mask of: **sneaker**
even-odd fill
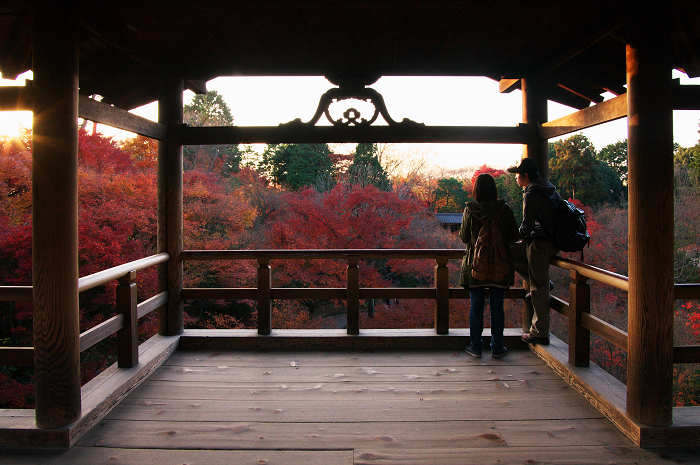
[[[527,293],[524,298],[527,301],[531,301],[531,293]],[[549,284],[550,289],[550,293],[554,288],[554,284],[551,280]]]
[[[491,356],[495,358],[499,358],[502,357],[508,353],[508,349],[504,346],[500,346],[499,348],[495,348],[495,347],[491,349]]]
[[[521,336],[521,340],[527,343],[530,343],[542,345],[549,345],[550,342],[549,337],[544,337],[536,336],[530,333],[526,333]]]
[[[482,348],[477,346],[470,345],[465,347],[465,352],[470,355],[476,358],[480,358],[482,355]]]

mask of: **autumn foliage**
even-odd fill
[[[396,249],[463,248],[460,240],[437,224],[430,203],[444,196],[427,196],[402,189],[377,188],[373,183],[355,183],[352,177],[324,187],[287,189],[251,166],[223,175],[216,170],[204,170],[206,163],[192,163],[193,168],[183,172],[183,208],[184,248],[189,250],[252,249]],[[81,277],[156,253],[157,245],[156,144],[142,136],[118,143],[98,133],[79,131],[79,264]],[[0,142],[0,285],[31,285],[31,133]],[[627,210],[623,204],[608,204],[594,209],[573,201],[586,212],[592,243],[585,251],[585,263],[627,275]],[[434,301],[389,299],[362,302],[360,328],[429,328],[434,326]],[[272,287],[345,287],[347,263],[342,260],[272,260]],[[433,287],[435,260],[381,260],[362,260],[359,265],[362,287]],[[299,301],[273,301],[272,328],[342,328],[345,324],[345,302],[307,299]],[[184,263],[184,286],[195,288],[232,288],[255,287],[257,263],[253,260],[193,261]],[[185,325],[189,328],[255,328],[258,320],[255,301],[205,301],[185,301]],[[685,204],[677,208],[679,243],[677,263],[684,282],[698,282],[697,213],[700,206],[693,185],[676,197]],[[32,304],[3,302],[0,324],[0,343],[9,346],[32,346]],[[115,315],[115,282],[80,294],[80,327],[84,331]],[[31,370],[5,366],[0,371],[0,406],[24,408],[32,405]],[[592,313],[612,324],[626,330],[627,294],[591,281]],[[677,344],[700,343],[700,304],[680,301],[676,313]],[[592,360],[624,381],[626,375],[626,353],[597,338],[592,338]],[[80,355],[84,382],[115,362],[113,337]],[[695,406],[700,398],[700,371],[691,365],[677,369],[677,403]],[[484,165],[473,176],[486,171],[496,177],[501,195],[517,208],[520,192],[509,175]],[[471,182],[446,180],[443,184],[445,202],[462,203],[470,194]],[[450,303],[450,326],[463,329],[469,326],[469,300]],[[157,292],[156,269],[138,272],[139,300],[147,299]],[[521,308],[518,302],[506,301],[506,327],[520,327]],[[154,312],[140,320],[139,336],[142,341],[158,330]],[[568,275],[553,273],[556,294],[568,301]],[[458,286],[459,262],[453,260],[449,265],[452,286]],[[566,339],[566,324],[554,324],[555,334]]]

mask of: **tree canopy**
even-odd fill
[[[238,171],[242,156],[237,146],[233,145],[202,145],[198,146],[183,146],[184,170],[199,169],[205,171],[217,171],[226,176]],[[228,106],[221,95],[215,90],[211,90],[204,94],[196,94],[190,103],[184,106],[183,113],[183,122],[193,127],[216,126],[232,126],[234,119]]]
[[[270,144],[263,154],[262,160],[259,166],[269,177],[273,182],[290,190],[297,191],[320,184],[327,185],[336,179],[336,173],[331,156],[331,152],[327,144]]]
[[[437,188],[433,191],[432,202],[432,209],[437,213],[442,213],[461,212],[465,209],[466,204],[471,198],[464,186],[464,182],[452,177],[439,179],[437,183]]]
[[[550,160],[550,178],[559,190],[563,198],[571,198],[580,200],[584,205],[597,205],[606,200],[607,196],[604,182],[599,167],[600,162],[596,158],[595,148],[585,136],[576,134],[563,141],[553,142],[554,156]]]
[[[348,169],[348,183],[355,185],[356,184],[362,187],[372,185],[383,191],[387,191],[391,190],[392,186],[387,174],[380,162],[378,156],[379,154],[377,144],[359,143],[356,147],[352,162]]]

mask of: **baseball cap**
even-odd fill
[[[527,173],[531,178],[533,174],[539,175],[539,167],[538,162],[531,158],[523,158],[519,165],[507,168],[507,171],[513,173]]]

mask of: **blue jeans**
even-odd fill
[[[505,289],[497,287],[489,287],[489,300],[491,316],[491,347],[500,348],[503,344],[503,337],[505,321],[504,310],[504,301]],[[484,325],[483,320],[484,315],[486,287],[477,287],[475,288],[470,288],[470,337],[472,346],[482,346],[482,334]]]

